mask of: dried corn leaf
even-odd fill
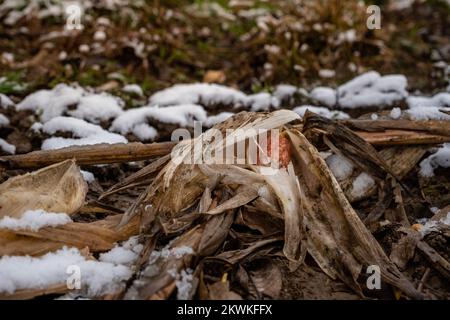
[[[138,233],[138,219],[134,219],[129,224],[119,229],[115,229],[122,215],[116,216],[110,216],[105,219],[89,223],[70,223],[63,225],[50,228],[43,228],[37,231],[25,230],[16,230],[0,231],[0,256],[5,255],[41,255],[59,248],[65,245],[81,248],[89,247],[92,252],[104,251],[112,249],[115,243],[121,241],[128,239],[129,237]]]
[[[334,279],[338,277],[357,292],[362,292],[357,281],[363,267],[371,265],[378,265],[381,270],[381,276],[387,282],[397,287],[411,297],[418,298],[423,297],[389,259],[373,236],[367,229],[349,203],[336,180],[315,147],[298,131],[287,131],[293,144],[297,171],[299,178],[305,227],[306,227],[308,252],[312,255],[323,271]]]
[[[63,212],[68,214],[72,214],[76,212],[83,206],[87,190],[87,185],[81,174],[79,169],[74,160],[68,160],[57,164],[52,165],[34,172],[12,178],[0,185],[0,218],[5,216],[16,217],[20,217],[25,211],[30,210],[43,209],[49,212]]]
[[[207,285],[208,295],[208,299],[211,300],[242,300],[241,296],[235,292],[230,290],[230,285],[228,281],[220,281],[210,285]]]
[[[236,195],[222,203],[218,206],[206,212],[208,214],[213,215],[221,213],[228,210],[243,206],[252,201],[258,197],[258,186],[242,186],[236,191]]]
[[[264,296],[268,297],[272,299],[276,299],[279,297],[282,287],[282,276],[281,272],[276,264],[270,260],[266,259],[255,261],[255,264],[259,266],[254,270],[250,271],[250,278],[254,285],[260,296]]]
[[[292,164],[289,164],[288,169],[281,168],[274,173],[276,174],[264,175],[267,182],[273,190],[278,198],[283,211],[285,228],[285,239],[283,251],[284,255],[291,261],[291,269],[295,269],[304,259],[306,252],[305,248],[301,241],[305,239],[303,227],[303,214],[301,208],[301,203],[299,185],[298,180],[295,174]],[[263,173],[266,168],[259,166],[258,170]]]

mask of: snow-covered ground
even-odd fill
[[[310,91],[287,84],[280,84],[271,92],[248,94],[227,86],[202,83],[176,85],[153,94],[143,106],[126,110],[123,99],[106,93],[101,93],[76,85],[60,84],[51,89],[34,92],[16,104],[8,96],[0,95],[0,127],[11,125],[7,115],[15,111],[28,110],[34,113],[37,120],[28,130],[42,133],[46,137],[41,145],[42,150],[56,149],[74,145],[89,145],[101,143],[128,143],[127,135],[132,134],[140,141],[149,142],[159,138],[158,127],[169,124],[178,127],[192,127],[197,120],[206,128],[225,120],[240,110],[264,111],[282,108],[288,105],[301,116],[308,110],[333,119],[348,119],[351,109],[377,108],[389,111],[387,116],[393,119],[407,118],[415,120],[450,120],[450,92],[440,92],[431,96],[411,94],[407,91],[407,79],[401,75],[381,75],[376,72],[367,72],[336,88],[318,87]],[[26,288],[42,288],[63,283],[67,277],[66,268],[71,265],[79,265],[86,280],[81,295],[92,297],[114,292],[130,277],[133,265],[142,249],[136,237],[131,239],[100,255],[98,261],[90,260],[76,248],[64,248],[40,257],[0,257],[0,294]],[[65,213],[49,213],[42,210],[26,212],[21,219],[4,218],[0,220],[0,230],[26,229],[36,231],[44,227],[52,227],[73,222]],[[431,150],[432,154],[420,163],[420,174],[425,177],[433,176],[438,167],[450,167],[450,143]],[[348,179],[356,167],[346,158],[333,154],[325,159],[338,181]],[[355,177],[350,193],[356,198],[374,186],[375,180],[364,172]],[[179,298],[184,298],[192,279],[192,270],[185,270],[174,275],[180,294]],[[123,86],[122,91],[141,97],[145,94],[137,83]],[[16,146],[0,137],[0,148],[4,154],[15,154]],[[310,103],[292,107],[292,103],[299,94]],[[165,250],[153,254],[152,259],[175,253]],[[84,171],[83,175],[86,181],[91,182],[95,180],[94,174]],[[370,118],[376,120],[379,116],[374,112]]]
[[[40,120],[29,129],[42,132],[50,137],[43,141],[41,148],[45,150],[61,148],[74,145],[84,145],[102,143],[127,143],[127,134],[132,134],[139,140],[146,142],[155,141],[159,135],[154,123],[169,124],[181,127],[193,126],[194,121],[199,121],[206,128],[225,120],[239,110],[264,111],[282,108],[293,101],[296,95],[301,95],[311,103],[297,106],[292,109],[302,117],[308,109],[328,118],[339,119],[347,119],[351,117],[345,111],[352,109],[374,108],[391,110],[390,117],[395,120],[404,117],[415,120],[450,120],[450,92],[440,92],[430,96],[411,94],[407,91],[407,79],[402,75],[381,75],[373,70],[361,75],[336,88],[324,87],[315,87],[308,93],[305,89],[286,84],[277,85],[272,92],[262,92],[254,94],[247,94],[236,89],[222,85],[201,83],[175,85],[155,93],[148,98],[148,103],[140,107],[124,110],[124,100],[107,93],[99,92],[76,85],[60,84],[49,90],[40,90],[29,95],[16,104],[4,94],[0,95],[0,126],[7,126],[10,122],[7,116],[1,113],[1,109],[32,110]],[[437,166],[448,166],[448,144],[422,163],[422,174],[428,176],[433,174],[433,169]],[[0,148],[6,154],[15,154],[16,146],[0,137]],[[136,84],[124,85],[122,90],[143,97],[143,90]],[[407,105],[407,109],[403,111],[398,107],[402,104]],[[71,137],[60,137],[59,133],[68,133]],[[372,119],[377,119],[377,113],[372,113]],[[110,123],[109,127],[105,127],[104,123]]]

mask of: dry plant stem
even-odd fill
[[[421,292],[422,292],[423,288],[424,285],[427,280],[431,269],[429,268],[427,268],[422,277],[418,286],[418,291]]]
[[[438,144],[450,141],[450,136],[437,135],[431,134],[424,132],[419,131],[393,130],[386,130],[388,131],[374,132],[355,131],[355,133],[369,143],[376,146],[386,146],[407,145],[430,144]]]
[[[420,241],[417,246],[417,247],[426,257],[432,264],[434,268],[442,274],[446,279],[450,281],[450,263],[444,258],[435,250],[424,241]]]
[[[66,160],[71,159],[75,159],[78,165],[89,165],[102,164],[119,163],[135,161],[146,160],[166,155],[170,153],[175,143],[173,142],[157,143],[145,144],[139,143],[117,144],[102,144],[86,146],[79,146],[64,148],[56,150],[36,151],[27,154],[21,155],[8,156],[0,157],[0,167],[9,168],[37,168],[46,166]]]
[[[18,290],[11,294],[4,293],[0,293],[0,300],[26,300],[41,296],[53,294],[62,294],[66,293],[71,290],[68,288],[66,282],[61,284],[57,284],[46,288],[38,289],[26,289]]]
[[[426,121],[422,120],[410,120],[400,119],[398,120],[346,120],[339,122],[347,126],[358,130],[369,131],[383,131],[389,129],[403,130],[412,131],[419,131],[426,132],[432,134],[445,136],[450,137],[450,128],[448,125],[448,121],[430,120]]]

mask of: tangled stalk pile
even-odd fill
[[[158,157],[147,166],[118,183],[100,196],[99,201],[138,186],[147,187],[124,214],[117,213],[104,219],[90,222],[73,222],[60,226],[44,228],[38,231],[22,230],[0,230],[1,255],[41,255],[66,245],[80,248],[89,259],[94,259],[98,253],[110,250],[115,243],[137,234],[143,247],[133,265],[132,271],[116,291],[100,297],[114,299],[166,299],[176,296],[180,299],[230,299],[279,298],[283,288],[282,273],[278,263],[285,260],[291,273],[306,265],[317,266],[329,277],[343,283],[361,297],[372,294],[366,289],[365,275],[368,266],[379,266],[383,287],[392,287],[397,295],[414,299],[435,298],[430,291],[424,291],[407,269],[417,250],[432,263],[442,281],[448,281],[450,273],[449,262],[425,241],[417,225],[410,226],[410,213],[405,211],[404,200],[415,196],[403,178],[414,168],[425,153],[422,143],[438,143],[449,140],[450,133],[431,120],[426,126],[398,120],[396,128],[389,128],[389,123],[378,122],[378,128],[369,128],[372,122],[366,121],[364,133],[360,121],[337,122],[307,112],[302,120],[292,111],[280,110],[272,113],[240,113],[191,140],[181,141],[169,154]],[[87,190],[74,160],[68,160],[27,175],[12,178],[0,186],[0,217],[13,210],[19,217],[24,208],[73,213],[89,209],[82,205]],[[269,141],[267,160],[246,161],[242,163],[220,164],[198,160],[231,146],[218,141],[212,133],[234,129],[234,144],[244,141],[248,150],[250,141],[256,141],[258,130],[279,130],[278,169],[270,168],[273,142]],[[362,195],[352,194],[351,187],[354,176],[338,180],[324,159],[324,154],[331,152],[350,160],[357,170],[372,176],[376,184]],[[69,291],[63,284],[48,288],[23,289],[3,296],[13,298],[27,298],[50,293],[63,293]],[[374,235],[387,224],[391,225],[398,239],[392,243],[389,253]],[[355,204],[371,195],[378,198],[366,212],[355,211]],[[63,205],[44,197],[49,190],[55,190],[51,197],[63,199]],[[18,190],[27,191],[26,198],[14,198]],[[448,237],[448,225],[439,225],[440,231]],[[448,211],[443,209],[432,218],[437,220]],[[421,210],[428,210],[425,199],[420,199]],[[14,156],[2,158],[11,165],[14,161]],[[39,183],[38,188],[28,189],[30,183]],[[52,179],[42,177],[51,173]],[[376,149],[373,144],[383,145]]]

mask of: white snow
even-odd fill
[[[0,114],[0,127],[4,125],[8,125],[10,123],[8,118],[2,114]]]
[[[5,108],[14,106],[14,102],[8,97],[4,94],[0,93],[0,107],[1,107]]]
[[[336,105],[336,92],[337,91],[332,88],[326,87],[316,87],[311,91],[310,96],[311,98],[328,107],[332,107]]]
[[[139,123],[141,124],[136,124],[132,129],[131,131],[136,137],[142,141],[150,140],[154,140],[157,137],[158,133],[156,129],[146,123]]]
[[[407,84],[407,79],[402,75],[392,75],[382,76],[378,73],[373,71],[361,75],[340,86],[338,89],[338,105],[343,108],[351,108],[380,106],[388,106],[405,98],[409,95],[406,90]]]
[[[24,213],[20,218],[14,218],[7,216],[3,217],[0,221],[0,229],[4,229],[17,230],[26,229],[34,231],[37,231],[42,228],[47,227],[53,227],[66,224],[73,221],[68,215],[64,213],[55,213],[47,212],[44,210],[38,209],[40,210],[29,210]]]
[[[267,111],[272,107],[277,109],[280,105],[280,101],[275,97],[266,92],[261,92],[256,94],[248,95],[247,98],[247,103],[250,107],[250,110],[255,112],[258,111]]]
[[[395,108],[393,108],[390,113],[390,117],[393,119],[399,119],[401,115],[401,109],[397,107]]]
[[[433,231],[438,231],[439,229],[438,227],[440,223],[448,226],[450,226],[450,212],[448,212],[445,218],[440,219],[439,221],[433,220],[429,220],[419,229],[423,237]]]
[[[189,268],[185,270],[181,270],[181,272],[176,274],[174,278],[176,279],[175,283],[177,288],[177,299],[180,300],[188,300],[189,298],[190,293],[192,289],[193,274],[193,270]]]
[[[97,30],[94,34],[93,39],[96,41],[102,41],[106,40],[106,33],[102,30]]]
[[[158,92],[152,95],[149,100],[150,104],[163,106],[168,105],[196,104],[208,106],[221,105],[231,105],[237,107],[237,106],[246,105],[247,100],[247,96],[240,91],[223,85],[202,83],[197,83],[193,84],[178,84]]]
[[[280,101],[288,100],[292,97],[297,93],[298,89],[296,86],[285,84],[276,85],[273,95],[275,97]]]
[[[125,92],[135,94],[138,96],[143,96],[144,94],[142,89],[139,85],[135,84],[127,84],[129,85],[125,85],[122,90]]]
[[[371,176],[363,172],[353,181],[352,188],[350,192],[353,198],[359,198],[366,194],[375,184],[375,182]]]
[[[333,70],[327,69],[323,69],[319,70],[319,73],[318,73],[321,78],[334,78],[336,74],[337,73]]]
[[[420,174],[426,177],[430,177],[434,176],[434,170],[439,167],[450,168],[450,143],[446,143],[436,151],[438,152],[431,155],[425,159],[420,163]]]
[[[106,121],[110,119],[115,118],[123,113],[122,106],[123,108],[123,101],[116,97],[104,93],[100,94],[93,94],[81,97],[78,104],[76,110],[68,111],[67,114],[74,117],[86,120],[93,123],[98,123],[102,121]]]
[[[16,148],[15,146],[11,144],[4,140],[5,139],[0,138],[0,149],[1,149],[5,152],[9,154],[15,154]]]
[[[161,250],[161,251],[154,250],[150,255],[149,259],[149,263],[150,265],[155,263],[158,259],[166,259],[172,256],[178,259],[182,258],[185,255],[189,254],[193,254],[194,252],[192,248],[188,246],[182,246],[173,248],[169,248],[169,245],[168,245],[162,249]]]
[[[356,30],[352,29],[350,29],[346,31],[338,34],[337,41],[336,45],[337,44],[341,44],[345,42],[352,43],[356,41]]]
[[[135,262],[143,248],[143,244],[139,244],[137,236],[133,236],[121,245],[117,245],[109,251],[105,253],[100,254],[99,260],[103,262],[108,262],[108,263],[125,265],[130,266]]]
[[[378,115],[376,113],[372,113],[371,116],[371,120],[373,120],[374,121],[378,119]]]
[[[68,266],[80,267],[80,278],[82,289],[86,291],[89,296],[97,296],[116,292],[131,275],[131,270],[125,266],[92,260],[88,260],[75,248],[69,248],[65,247],[55,252],[48,253],[41,257],[19,256],[3,256],[0,260],[0,292],[11,293],[21,289],[42,289],[54,285],[65,284],[73,273]]]
[[[415,107],[411,109],[406,110],[405,113],[411,120],[450,120],[450,114],[441,111],[445,111],[450,112],[450,108],[438,107],[433,107],[427,106],[429,107]]]
[[[419,107],[450,107],[450,93],[443,92],[435,95],[431,97],[417,96],[410,96],[406,101],[408,105],[411,109]]]
[[[39,90],[29,95],[22,101],[16,105],[16,110],[33,110],[39,114],[42,122],[46,122],[55,117],[67,114],[77,118],[84,119],[96,123],[116,117],[122,113],[123,100],[105,93],[97,94],[89,93],[79,87],[74,87],[63,84],[59,84],[51,90]],[[68,110],[70,106],[74,106],[75,110]]]
[[[44,125],[40,122],[35,122],[30,128],[30,130],[37,132],[40,132],[42,130],[43,126]]]
[[[226,120],[232,116],[234,115],[234,113],[228,112],[223,112],[213,116],[208,116],[206,120],[204,121],[203,125],[206,127],[211,127]]]
[[[199,121],[203,122],[207,119],[207,115],[203,107],[198,105],[187,104],[185,105],[169,106],[165,107],[147,106],[128,110],[114,120],[111,126],[110,130],[118,132],[124,135],[130,132],[134,132],[135,127],[144,123],[147,123],[148,120],[152,120],[168,124],[175,124],[182,127],[193,126],[194,121]],[[153,137],[153,132],[152,127],[145,128],[147,127],[138,127],[136,132],[144,137]]]
[[[78,49],[79,49],[79,52],[84,53],[88,53],[90,50],[90,46],[86,44],[81,44]]]
[[[333,174],[339,182],[349,177],[352,173],[354,169],[354,167],[352,163],[351,163],[349,159],[343,156],[335,154],[332,154],[326,158],[326,162]]]
[[[118,134],[112,133],[105,130],[100,126],[92,124],[80,119],[68,117],[56,117],[45,123],[42,129],[45,133],[52,135],[58,132],[71,132],[75,138],[52,137],[45,140],[42,145],[43,150],[57,149],[77,145],[90,145],[103,143],[107,143],[111,144],[116,143],[126,143],[128,142],[126,138]]]
[[[95,181],[95,177],[93,173],[88,171],[82,170],[80,170],[81,173],[84,179],[87,183],[91,183]]]
[[[337,110],[331,110],[327,108],[323,107],[312,106],[304,105],[306,106],[301,106],[297,107],[292,110],[298,114],[302,117],[303,117],[307,109],[308,110],[318,114],[324,117],[331,119],[350,119],[349,115],[344,112]]]
[[[62,115],[70,105],[74,105],[78,103],[83,93],[83,89],[76,87],[72,87],[65,84],[59,84],[51,90],[39,90],[29,95],[16,106],[16,110],[32,110],[40,114],[41,121],[46,122],[55,117]]]

